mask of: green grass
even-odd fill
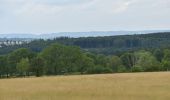
[[[0,100],[170,100],[170,73],[168,72],[157,72],[155,73],[135,73],[115,74],[91,75],[87,75],[79,76],[81,75],[71,76],[64,76],[52,77],[30,78],[24,78],[8,79],[4,79],[0,80]]]

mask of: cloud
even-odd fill
[[[0,0],[0,22],[1,20],[0,27],[1,32],[45,32],[68,31],[80,31],[103,30],[134,29],[165,28],[170,28],[170,19],[169,21],[170,13],[169,15],[170,9],[170,0]]]
[[[31,0],[27,1],[23,0],[2,0],[1,3],[1,5],[6,5],[6,7],[2,7],[0,8],[6,9],[7,12],[14,14],[24,14],[28,15],[31,14],[31,15],[35,14],[39,15],[40,14],[53,14],[51,13],[55,14],[64,11],[67,13],[68,12],[76,12],[80,11],[81,12],[89,10],[91,10],[91,12],[96,12],[96,11],[100,13],[100,12],[107,13],[117,13],[122,12],[126,10],[130,4],[132,0],[112,0],[106,0],[108,1],[100,0],[64,0]]]

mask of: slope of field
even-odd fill
[[[34,78],[8,79],[4,79],[0,80],[0,100],[169,100],[170,98],[170,73],[168,72],[161,72],[157,73],[137,73],[117,74],[95,75],[73,76],[68,76],[50,77]]]

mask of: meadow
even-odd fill
[[[1,79],[0,82],[0,100],[169,100],[170,98],[170,72],[156,72],[152,73],[132,73],[112,74],[90,75],[84,75],[62,76],[48,77],[30,78],[23,78],[5,79]]]

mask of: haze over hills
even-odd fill
[[[108,36],[123,35],[141,34],[153,33],[160,32],[170,32],[170,30],[144,30],[140,31],[99,31],[83,32],[60,32],[56,33],[40,34],[27,34],[29,33],[25,34],[24,33],[22,34],[16,34],[18,33],[11,34],[13,33],[9,34],[0,34],[0,38],[25,38],[40,39],[40,38],[43,39],[50,39],[58,37],[71,37],[75,38],[80,37],[91,37],[104,36]]]

